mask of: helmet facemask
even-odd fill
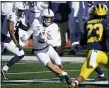
[[[14,12],[16,16],[20,17],[24,17],[25,12],[26,8],[25,4],[22,2],[15,2],[13,5],[12,11]]]
[[[54,19],[54,17],[44,16],[42,18],[43,20],[43,24],[46,26],[48,26],[52,24]]]
[[[19,17],[23,17],[25,13],[25,10],[19,9],[16,11],[17,16]]]
[[[44,26],[48,26],[52,24],[54,19],[54,12],[50,9],[44,9],[41,14],[42,21],[44,25]]]

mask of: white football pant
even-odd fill
[[[57,65],[61,65],[61,60],[59,56],[52,46],[47,46],[49,47],[45,49],[40,51],[34,51],[35,55],[36,55],[40,62],[46,66],[46,64],[50,61]]]
[[[5,48],[9,51],[18,56],[20,56],[24,55],[24,51],[22,50],[19,51],[19,49],[12,40],[11,42],[7,43],[2,42],[1,45],[1,52],[3,52]]]

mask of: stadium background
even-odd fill
[[[28,61],[25,59],[24,59],[18,63],[13,66],[11,70],[10,70],[8,74],[9,76],[9,80],[13,80],[10,82],[11,81],[6,81],[2,82],[1,87],[4,88],[68,88],[68,85],[64,83],[57,84],[59,80],[54,80],[52,81],[51,79],[54,79],[56,78],[56,75],[51,73],[50,71],[41,65],[38,61],[34,59],[32,60],[31,58],[35,56],[32,53],[31,55],[32,50],[33,46],[32,48],[33,43],[31,39],[30,39],[24,47],[23,47],[26,54],[25,58],[26,57],[29,61]],[[68,33],[66,33],[66,43],[64,53],[64,57],[61,57],[63,64],[64,67],[67,72],[68,70],[69,75],[74,78],[79,74],[80,68],[87,53],[86,47],[83,47],[83,50],[81,52],[77,52],[76,55],[69,55],[69,53],[71,46],[71,42],[68,36]],[[83,83],[86,85],[80,85],[80,88],[108,88],[108,85],[104,83],[98,83],[96,86],[96,83],[90,84],[90,85]],[[2,66],[10,59],[7,59],[13,55],[7,51],[5,52],[4,52],[2,56],[2,60],[1,64]],[[102,67],[101,67],[103,71],[104,72],[106,77],[108,78],[108,70],[106,68]],[[89,79],[93,79],[97,77],[97,75],[94,71],[89,78]],[[48,80],[48,81],[37,82],[38,80],[39,78],[39,81],[43,80],[48,79],[50,79],[50,81]],[[18,80],[18,82],[15,82],[15,80]],[[59,48],[58,46],[57,50],[57,52]],[[33,80],[32,82],[30,81]],[[23,83],[22,81],[23,79]],[[5,57],[6,56],[8,57]]]

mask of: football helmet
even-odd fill
[[[26,7],[24,3],[22,2],[16,2],[12,4],[14,5],[13,6],[12,10],[15,14],[15,15],[19,17],[23,17],[25,13]]]
[[[97,4],[97,5],[91,8],[89,12],[90,15],[95,16],[102,17],[107,15],[107,10],[108,10],[106,5],[102,4]]]
[[[54,19],[54,12],[50,9],[44,9],[41,14],[42,19],[43,23],[45,26],[49,26],[51,23],[52,25],[52,23]]]

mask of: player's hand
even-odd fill
[[[41,39],[45,42],[47,41],[47,37],[45,32],[40,32],[39,35]]]
[[[22,50],[22,46],[20,44],[16,44],[16,45],[19,49],[20,52]]]
[[[26,41],[25,36],[24,34],[21,38],[20,36],[21,41],[25,43]]]

